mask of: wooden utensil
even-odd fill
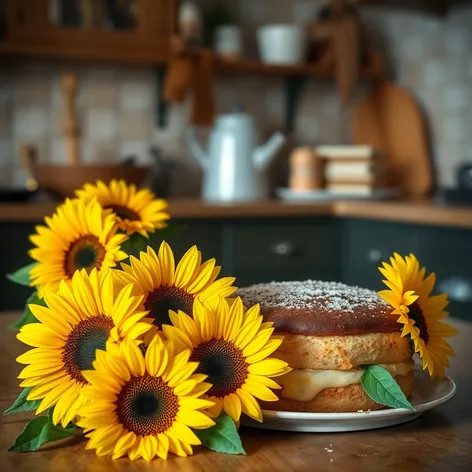
[[[68,73],[61,76],[61,86],[63,94],[64,104],[64,131],[66,138],[66,159],[69,165],[76,165],[80,164],[79,146],[80,127],[79,127],[77,111],[75,105],[77,90],[77,78],[75,74]]]
[[[25,183],[26,189],[30,191],[34,191],[38,189],[38,183],[34,176],[34,167],[37,161],[37,150],[34,146],[26,145],[22,145],[20,149],[20,159],[22,167],[26,170],[27,176]]]
[[[432,190],[433,180],[430,154],[427,140],[425,119],[413,97],[401,87],[389,81],[384,81],[374,86],[372,90],[354,110],[351,125],[353,143],[360,145],[371,145],[386,155],[386,180],[388,186],[401,188],[406,197],[420,197],[425,196]]]
[[[214,74],[213,65],[214,55],[211,50],[202,49],[196,59],[195,72],[193,84],[193,103],[190,121],[190,125],[201,126],[212,126],[215,114],[214,91]]]

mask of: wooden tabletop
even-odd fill
[[[187,219],[228,218],[312,217],[329,216],[371,219],[381,221],[390,221],[472,229],[472,207],[448,206],[442,206],[429,201],[338,201],[319,203],[286,203],[275,200],[238,204],[210,204],[194,199],[188,200],[169,200],[169,212],[173,218]],[[40,222],[44,217],[54,213],[57,203],[25,203],[9,204],[0,204],[0,222]]]
[[[0,471],[5,472],[40,472],[44,471],[61,472],[67,471],[80,472],[137,471],[162,470],[168,472],[240,472],[341,471],[358,472],[399,471],[472,471],[472,410],[470,396],[472,385],[472,374],[469,363],[471,349],[472,323],[453,319],[453,323],[459,330],[459,335],[452,340],[456,353],[449,374],[457,384],[458,391],[455,397],[446,404],[426,413],[418,419],[406,424],[377,430],[346,433],[290,433],[241,428],[242,441],[247,452],[247,456],[233,456],[215,453],[199,447],[193,457],[182,459],[171,455],[167,463],[157,460],[148,465],[145,461],[130,462],[127,458],[114,461],[108,458],[96,458],[93,452],[84,450],[84,442],[80,437],[70,439],[33,453],[12,453],[6,451],[22,429],[32,414],[19,414],[2,417],[0,429]],[[7,313],[0,314],[0,407],[2,411],[9,406],[19,393],[15,377],[20,370],[14,359],[25,349],[7,327],[17,317]]]

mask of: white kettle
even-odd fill
[[[255,148],[254,137],[254,119],[249,115],[241,112],[219,115],[211,133],[208,153],[203,150],[198,141],[195,128],[190,128],[188,134],[188,142],[190,150],[202,167],[204,172],[203,198],[207,201],[218,202],[240,202],[257,200],[266,198],[268,194],[267,184],[264,172],[268,165],[286,140],[285,136],[280,132],[275,133],[264,145]]]

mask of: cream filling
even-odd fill
[[[352,384],[356,384],[360,383],[363,372],[363,368],[356,368],[348,371],[333,370],[294,369],[290,372],[276,379],[276,380],[283,388],[282,393],[282,397],[298,401],[309,401],[313,399],[323,390],[327,388],[344,387]],[[406,362],[387,364],[379,364],[383,367],[393,376],[404,376],[413,370],[414,363],[411,361]]]

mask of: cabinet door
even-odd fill
[[[230,271],[236,276],[238,287],[256,283],[274,281],[317,279],[334,280],[338,278],[333,220],[304,220],[288,219],[264,220],[258,221],[250,220],[229,223],[225,234],[230,240],[225,241],[227,249],[226,254],[232,250],[232,257],[228,260]]]
[[[422,234],[420,227],[402,224],[352,219],[338,221],[340,235],[342,239],[341,251],[342,281],[348,284],[377,290],[382,288],[382,276],[378,269],[382,261],[388,261],[395,251],[404,256],[411,253],[417,254]]]
[[[422,232],[421,244],[417,255],[421,264],[426,267],[428,272],[436,272],[436,292],[449,294],[450,305],[447,309],[452,316],[459,317],[472,320],[472,230],[445,228],[429,228],[423,227]]]
[[[36,0],[32,2],[28,0],[8,0],[8,28],[7,41],[9,46],[25,52],[60,56],[140,61],[165,59],[168,51],[168,41],[174,29],[175,17],[175,0]]]
[[[185,252],[195,244],[202,253],[202,262],[211,258],[216,258],[217,265],[223,265],[222,244],[222,224],[217,221],[195,220],[174,220],[171,222],[179,228],[163,236],[156,235],[149,244],[157,251],[162,241],[166,240],[173,250],[176,262],[177,263]],[[232,275],[226,273],[223,275]]]

